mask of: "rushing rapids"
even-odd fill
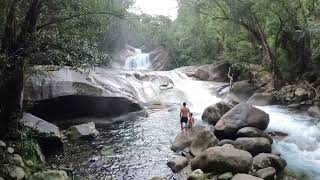
[[[96,179],[101,179],[107,177],[111,177],[114,179],[150,179],[155,176],[167,177],[178,179],[186,179],[185,171],[175,174],[167,167],[166,162],[177,155],[170,150],[170,145],[176,134],[180,131],[179,126],[179,112],[180,104],[185,101],[195,115],[196,120],[196,124],[207,125],[201,121],[201,114],[206,107],[219,101],[220,99],[212,95],[211,90],[214,87],[220,85],[219,83],[200,81],[190,79],[183,73],[174,70],[159,72],[152,71],[134,72],[140,75],[135,78],[142,79],[141,82],[137,81],[131,81],[134,88],[145,104],[146,108],[149,113],[148,117],[129,115],[111,119],[95,118],[89,119],[96,123],[101,134],[98,138],[92,141],[90,145],[86,144],[81,144],[75,147],[71,144],[67,144],[65,155],[58,159],[51,160],[53,164],[61,161],[67,164],[71,162],[75,169],[75,174]],[[286,107],[276,106],[259,107],[260,108],[270,114],[270,123],[267,131],[271,132],[276,131],[288,134],[288,136],[276,139],[273,147],[278,150],[288,163],[288,168],[296,172],[302,172],[306,174],[305,179],[311,180],[320,179],[320,127],[319,120],[308,116],[302,113],[290,112]],[[139,69],[148,69],[151,63],[145,54],[138,51],[134,56],[128,58],[124,69],[136,70]],[[171,80],[170,86],[153,80],[157,76],[166,77]],[[144,76],[154,78],[143,80]]]

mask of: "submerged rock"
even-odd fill
[[[254,107],[253,106],[246,103],[242,103],[237,105],[225,114],[218,122],[215,126],[215,135],[220,139],[224,139],[229,138],[234,139],[239,129],[246,127],[255,127],[261,130],[265,130],[268,126],[269,122],[269,115],[263,111]]]
[[[206,121],[214,125],[219,121],[221,117],[233,107],[235,106],[233,104],[226,101],[221,101],[217,103],[206,108],[203,113],[202,116],[202,120]]]
[[[252,163],[252,156],[249,152],[233,148],[234,147],[228,147],[222,146],[224,147],[216,146],[218,147],[213,147],[209,148],[201,153],[201,154],[197,156],[191,161],[191,165],[192,169],[200,169],[206,172],[222,173],[229,172],[237,173],[240,172],[247,172],[251,169]]]
[[[190,152],[195,156],[199,155],[202,152],[208,148],[211,147],[215,146],[219,141],[214,134],[214,133],[208,130],[202,130],[204,131],[200,132],[192,142],[190,148]]]
[[[263,169],[269,167],[273,167],[275,168],[277,172],[281,172],[286,166],[287,164],[285,160],[278,156],[273,154],[265,153],[261,153],[253,158],[253,167],[258,170],[261,169]]]
[[[196,126],[198,125],[194,126],[189,130],[188,131],[186,135],[185,134],[184,135],[182,131],[180,132],[179,133],[174,140],[174,141],[171,147],[171,150],[176,151],[181,151],[190,146],[193,140],[201,133],[204,128],[203,126]]]
[[[45,171],[36,173],[29,177],[28,179],[31,180],[67,180],[69,179],[67,173],[64,171],[52,170],[48,170],[50,171]]]
[[[167,165],[174,173],[177,173],[178,172],[187,166],[188,166],[188,159],[186,157],[178,156],[177,158],[173,160],[168,162]]]
[[[99,132],[96,130],[95,125],[93,122],[89,122],[89,123],[78,125],[73,126],[69,128],[69,136],[72,140],[83,139],[90,139],[94,138],[98,136]]]

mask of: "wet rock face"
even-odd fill
[[[98,68],[89,73],[71,70],[66,67],[59,70],[48,71],[49,73],[45,75],[32,76],[26,80],[24,95],[26,102],[30,102],[33,106],[29,109],[33,114],[38,116],[47,120],[51,117],[51,119],[58,119],[57,114],[64,116],[100,115],[107,116],[116,116],[143,109],[135,89],[131,83],[131,79],[138,81],[133,75],[129,77],[123,71],[115,71]],[[40,70],[46,70],[49,68],[45,66],[35,67]]]
[[[255,127],[261,130],[265,130],[268,126],[269,122],[269,115],[263,111],[252,106],[246,103],[242,103],[237,105],[226,113],[221,118],[215,126],[215,135],[220,139],[235,139],[237,133],[239,129],[246,127]]]
[[[252,157],[250,153],[242,150],[236,149],[231,146],[224,146],[222,147],[218,146],[216,147],[212,147],[207,149],[197,156],[191,161],[191,165],[192,169],[200,169],[206,172],[222,173],[229,172],[237,173],[242,172],[246,173],[247,172],[251,169],[252,163]]]

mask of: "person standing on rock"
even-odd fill
[[[180,118],[181,130],[185,132],[184,133],[186,133],[185,131],[187,126],[188,121],[188,117],[190,113],[190,111],[188,107],[186,107],[186,103],[184,101],[182,108],[180,110]]]
[[[190,113],[189,116],[188,124],[188,128],[191,132],[191,129],[194,124],[194,120],[193,113]]]

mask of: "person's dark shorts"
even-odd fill
[[[186,125],[188,121],[188,117],[181,117],[181,123],[186,123]]]

